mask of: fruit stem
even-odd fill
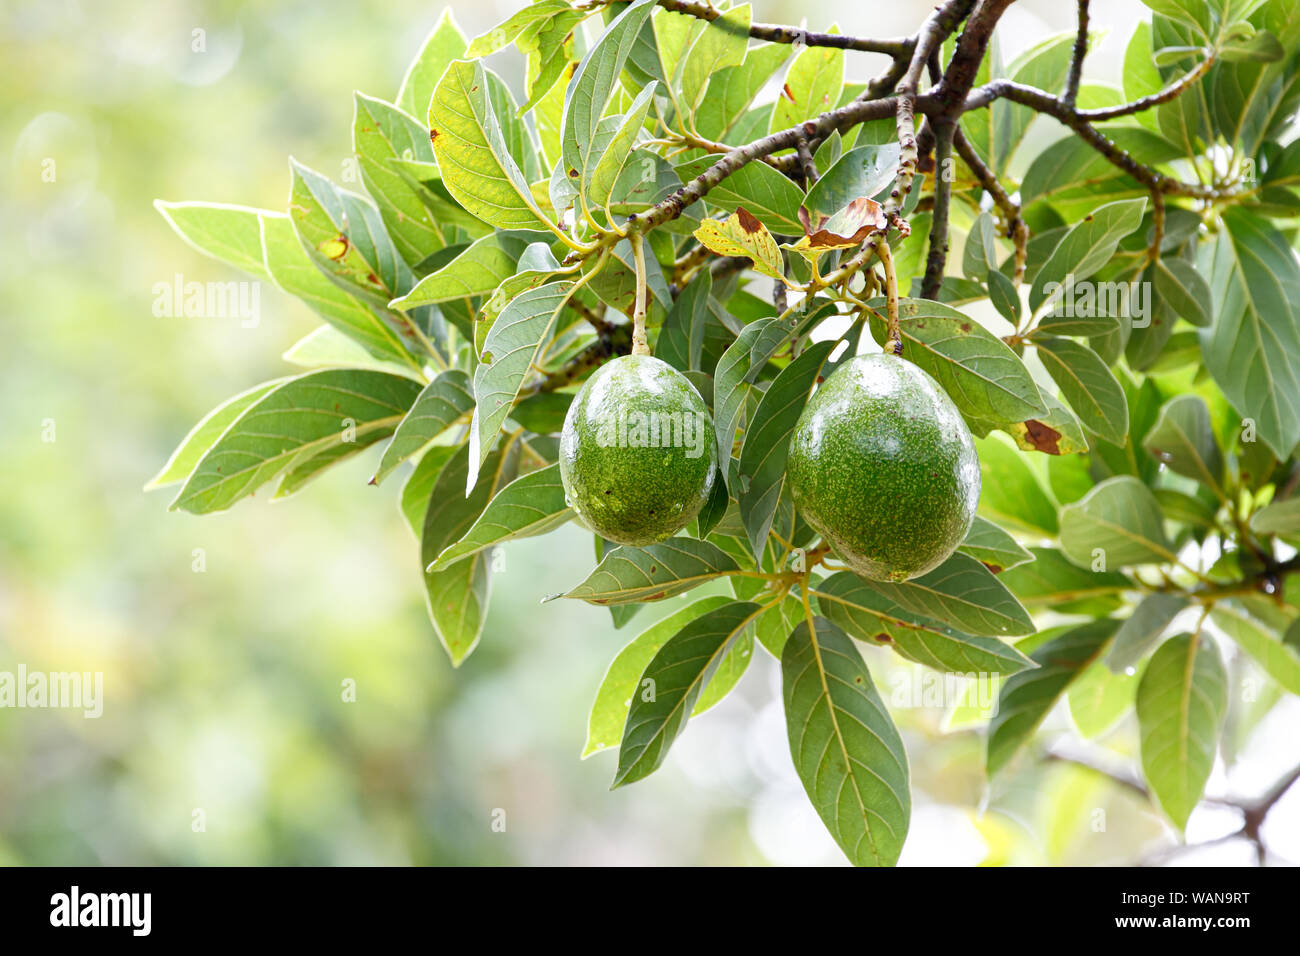
[[[646,268],[643,247],[643,238],[639,230],[632,230],[628,238],[631,244],[636,268],[636,290],[634,311],[631,355],[651,355],[647,341],[645,327],[647,307],[647,289]]]
[[[897,283],[893,260],[887,239],[882,237],[877,247],[877,254],[881,261],[884,270],[888,334],[884,350],[887,354],[902,355],[902,350]]]

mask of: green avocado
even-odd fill
[[[979,459],[969,430],[952,401],[930,375],[905,359],[885,353],[856,356],[832,374],[808,402],[792,432],[787,469],[793,500],[805,518],[854,572],[869,579],[898,582],[922,575],[945,561],[965,538],[973,520],[981,488]]]
[[[691,521],[708,500],[715,478],[717,455],[712,418],[702,398],[686,377],[666,363],[653,357],[629,355],[611,360],[589,377],[571,404],[561,433],[559,463],[566,500],[584,524],[608,541],[640,547],[670,537]]]

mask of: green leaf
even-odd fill
[[[963,553],[955,553],[936,569],[915,579],[902,583],[872,582],[873,588],[907,609],[973,635],[1008,637],[1033,633],[1035,629],[1032,619],[1003,583],[977,560]]]
[[[976,218],[967,235],[963,251],[962,264],[963,274],[968,278],[982,281],[998,269],[996,239],[992,216],[987,212],[981,212]]]
[[[904,842],[910,818],[910,788],[908,764],[902,741],[852,641],[830,622],[817,618],[812,631],[806,619],[796,627],[784,646],[781,659],[783,695],[792,759],[810,799],[834,839],[852,863],[865,866],[890,866],[896,863]]]
[[[641,675],[625,723],[613,788],[644,778],[661,765],[670,746],[683,729],[704,688],[710,681],[732,646],[761,610],[759,605],[746,602],[733,602],[708,611],[687,623],[657,651]]]
[[[514,466],[513,448],[495,450],[483,464],[473,492],[463,495],[471,465],[468,447],[459,446],[439,472],[432,486],[422,524],[421,543],[421,567],[426,569],[447,546],[463,537],[476,521],[499,486],[508,480]],[[480,552],[470,560],[457,563],[443,570],[424,572],[427,610],[436,631],[454,666],[458,667],[475,647],[481,635],[489,599],[489,555]]]
[[[368,193],[375,202],[388,234],[399,252],[408,264],[414,266],[447,243],[443,231],[408,180],[389,163],[394,158],[432,162],[434,157],[427,130],[420,121],[389,104],[357,92],[354,96],[353,148],[358,158],[362,179]]]
[[[1001,315],[1014,325],[1019,326],[1023,312],[1023,308],[1018,289],[1013,280],[997,269],[991,269],[987,275],[989,295],[991,302]]]
[[[1190,604],[1186,599],[1176,594],[1154,593],[1145,596],[1119,628],[1111,650],[1106,659],[1106,664],[1112,671],[1119,672],[1136,665],[1154,645],[1172,622],[1175,616]]]
[[[1072,721],[1086,739],[1098,738],[1110,730],[1133,705],[1139,678],[1137,673],[1114,673],[1101,662],[1095,662],[1071,683],[1067,696]]]
[[[1223,486],[1224,472],[1224,460],[1214,433],[1205,400],[1196,395],[1181,395],[1172,399],[1161,408],[1159,417],[1142,441],[1143,447],[1154,457],[1174,472],[1195,479],[1210,488],[1222,501],[1226,498]]]
[[[1218,604],[1211,613],[1211,619],[1222,631],[1253,658],[1267,674],[1289,693],[1300,695],[1300,651],[1284,642],[1255,620],[1237,611]]]
[[[488,74],[479,61],[456,60],[448,67],[435,90],[429,109],[432,145],[445,187],[451,196],[470,213],[487,223],[502,229],[536,229],[549,222],[533,197],[524,173],[508,147],[500,120],[491,98]]]
[[[1137,704],[1142,766],[1152,792],[1169,818],[1181,831],[1193,808],[1199,802],[1214,762],[1218,741],[1227,709],[1227,675],[1218,651],[1210,637],[1183,634],[1166,641],[1153,656],[1138,687]]]
[[[1070,136],[1049,146],[1036,156],[1025,174],[1021,189],[1021,202],[1026,206],[1041,199],[1062,210],[1065,202],[1082,202],[1089,196],[1098,197],[1143,187],[1080,138]],[[1153,131],[1137,127],[1129,128],[1111,126],[1106,131],[1107,138],[1138,161],[1150,165],[1158,165],[1184,156],[1180,149]]]
[[[769,132],[776,132],[791,127],[836,107],[843,89],[845,58],[844,50],[827,47],[807,46],[792,62],[787,72],[772,115]],[[831,32],[838,32],[833,26]]]
[[[739,66],[745,61],[752,13],[751,4],[742,4],[725,11],[708,25],[692,46],[685,60],[682,73],[682,106],[689,113],[695,112],[704,100],[706,90],[713,75],[726,68]]]
[[[603,206],[610,197],[643,128],[657,85],[653,82],[638,94],[627,111],[617,123],[611,125],[611,133],[608,137],[598,136],[598,141],[588,152],[582,183],[589,206]]]
[[[1121,240],[1140,227],[1147,200],[1143,197],[1108,203],[1097,207],[1093,213],[1066,233],[1034,278],[1029,297],[1030,308],[1036,312],[1049,298],[1055,288],[1063,287],[1071,275],[1076,282],[1089,277],[1111,260]]]
[[[1147,564],[1170,564],[1176,562],[1176,555],[1164,532],[1162,512],[1152,492],[1139,480],[1130,476],[1116,476],[1101,483],[1079,501],[1061,508],[1061,548],[1070,559],[1082,567],[1096,566],[1100,557],[1100,569]]]
[[[873,584],[847,572],[839,572],[816,585],[813,592],[822,614],[850,635],[866,642],[891,646],[905,658],[944,672],[1013,674],[1033,665],[1023,654],[996,638],[967,635],[904,608],[874,588]]]
[[[526,38],[533,36],[547,23],[558,14],[572,9],[565,0],[536,0],[538,1],[517,11],[506,20],[485,33],[473,38],[466,51],[467,58],[477,58],[494,53],[522,36]]]
[[[618,745],[622,739],[628,713],[634,695],[638,693],[641,675],[660,648],[686,625],[706,612],[731,603],[731,598],[719,595],[702,599],[655,623],[626,645],[613,659],[599,687],[589,715],[587,738],[581,757],[585,759],[592,754]]]
[[[407,310],[424,305],[468,297],[490,295],[503,282],[515,274],[518,260],[529,243],[545,239],[545,234],[528,231],[492,232],[476,240],[443,266],[422,279],[404,296],[389,303],[393,309]]]
[[[760,319],[745,326],[719,360],[714,373],[714,419],[718,445],[718,458],[720,462],[728,461],[731,457],[736,434],[749,392],[749,387],[771,357],[793,332],[793,326],[785,326],[772,319]],[[723,475],[729,485],[732,477],[724,470]]]
[[[1284,536],[1293,535],[1300,531],[1300,498],[1289,498],[1272,502],[1252,515],[1250,522],[1251,529],[1258,534],[1265,535],[1275,534]]]
[[[1033,535],[1055,537],[1058,531],[1057,509],[1023,455],[995,434],[983,439],[977,439],[976,445],[980,462],[982,490],[979,505],[979,513],[1000,525],[1015,528]]]
[[[588,151],[596,140],[598,128],[620,74],[643,26],[656,6],[655,0],[634,0],[613,21],[580,62],[565,92],[561,145],[561,156],[564,174],[572,178],[580,177],[588,165]]]
[[[198,202],[170,202],[156,200],[153,205],[187,244],[203,254],[230,264],[254,277],[269,278],[264,261],[259,220],[261,216],[275,214],[243,206]]]
[[[1045,368],[1060,388],[1063,396],[1085,427],[1108,441],[1121,446],[1127,442],[1129,414],[1127,399],[1122,388],[1102,359],[1092,350],[1072,340],[1063,338],[1035,339],[1039,356]]]
[[[1060,551],[1049,548],[1031,548],[1035,561],[1006,571],[998,576],[999,581],[1028,606],[1058,608],[1081,601],[1090,602],[1110,598],[1132,588],[1132,583],[1121,573],[1112,571],[1092,572],[1070,562]]]
[[[1242,210],[1229,209],[1222,216],[1227,229],[1212,242],[1212,283],[1216,321],[1214,327],[1200,333],[1206,366],[1237,414],[1256,423],[1259,437],[1283,460],[1300,441],[1300,311],[1300,267],[1286,239],[1268,222]]]
[[[469,440],[471,459],[477,462],[485,460],[496,436],[508,415],[526,375],[535,364],[539,353],[555,326],[557,313],[563,308],[574,288],[574,282],[562,281],[552,283],[521,293],[501,312],[485,339],[480,363],[474,374],[475,405]]]
[[[558,463],[523,476],[510,483],[491,499],[482,513],[464,536],[440,553],[428,571],[438,571],[444,569],[468,556],[505,542],[546,533],[566,522],[571,516],[560,477]]]
[[[410,365],[378,359],[354,339],[328,324],[318,327],[298,341],[281,355],[285,361],[305,368],[348,367],[372,368],[412,377],[423,382],[423,374]]]
[[[298,297],[311,307],[329,324],[354,340],[379,359],[418,368],[417,360],[402,343],[401,335],[381,312],[355,299],[318,269],[298,239],[292,224],[286,216],[265,215],[260,218],[267,267],[272,279],[282,290]]]
[[[1007,532],[992,522],[977,515],[966,537],[958,550],[978,560],[996,574],[1002,571],[1033,560],[1033,555],[1022,546]]]
[[[1209,285],[1192,264],[1181,258],[1163,256],[1156,265],[1154,272],[1155,291],[1174,314],[1199,327],[1207,327],[1212,324],[1213,316],[1210,310],[1214,300]]]
[[[425,516],[434,484],[445,465],[464,446],[434,446],[424,453],[403,486],[398,502],[400,512],[418,541],[422,534]]]
[[[553,596],[584,600],[591,604],[614,605],[663,599],[689,590],[710,580],[736,572],[740,569],[735,560],[712,543],[678,536],[664,542],[640,548],[622,546],[609,550],[586,580],[565,594]]]
[[[452,369],[440,374],[423,389],[397,428],[390,443],[385,450],[371,483],[378,484],[403,461],[419,453],[459,419],[473,408],[474,402],[468,376],[460,370]]]
[[[711,271],[706,268],[698,271],[682,290],[668,311],[655,346],[655,356],[682,371],[700,370],[706,327],[710,317],[709,300],[712,290]]]
[[[203,456],[235,420],[256,401],[287,380],[282,378],[261,384],[232,397],[211,411],[193,427],[162,468],[144,487],[145,492],[185,480],[195,468]]]
[[[766,43],[748,49],[741,65],[723,69],[711,77],[707,88],[708,94],[700,104],[693,118],[699,135],[720,142],[745,113],[756,96],[775,72],[790,56],[791,46],[783,43]]]
[[[249,405],[227,428],[201,459],[171,507],[197,514],[224,510],[279,474],[342,444],[376,441],[391,434],[417,396],[419,385],[410,379],[378,371],[338,369],[313,372],[284,381]]]
[[[427,115],[429,104],[438,81],[452,61],[465,55],[467,43],[466,38],[457,24],[450,8],[445,8],[442,15],[423,43],[419,52],[408,68],[396,100],[397,105],[408,114],[418,117]]]
[[[740,482],[742,490],[738,497],[741,515],[752,549],[756,555],[761,555],[769,533],[784,483],[790,436],[816,381],[822,376],[826,361],[839,342],[831,340],[811,344],[777,376],[764,394],[747,428],[740,458]]]
[[[1020,359],[1006,344],[974,320],[954,308],[932,300],[904,298],[899,301],[900,327],[904,344],[904,355],[936,379],[963,413],[971,417],[1003,423],[1017,422],[1046,413],[1038,388]],[[873,335],[882,343],[886,340],[886,325],[883,319],[884,298],[877,298],[867,304],[877,311],[869,313]]]
[[[860,197],[874,197],[891,182],[896,171],[899,153],[898,145],[894,143],[884,146],[860,146],[846,152],[828,168],[808,192],[802,204],[814,222],[820,217],[828,217]]]
[[[990,778],[996,775],[1032,737],[1042,722],[1073,681],[1099,658],[1115,632],[1119,622],[1111,619],[1100,619],[1070,629],[1060,636],[1040,646],[1029,656],[1039,667],[1011,677],[1002,683],[997,713],[990,722],[987,744],[986,771]]]

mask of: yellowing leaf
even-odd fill
[[[704,220],[692,235],[710,250],[719,255],[749,258],[754,262],[755,269],[765,275],[784,281],[783,261],[775,239],[762,223],[742,207],[724,221]]]

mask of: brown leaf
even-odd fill
[[[1026,429],[1025,440],[1035,448],[1048,454],[1057,455],[1061,454],[1059,444],[1061,433],[1040,421],[1031,419],[1024,423]]]
[[[801,206],[800,219],[804,226],[809,246],[816,248],[844,248],[860,244],[873,232],[885,228],[887,221],[881,205],[868,197],[859,197],[840,210],[828,217],[820,217],[815,228],[811,227],[809,214]]]

